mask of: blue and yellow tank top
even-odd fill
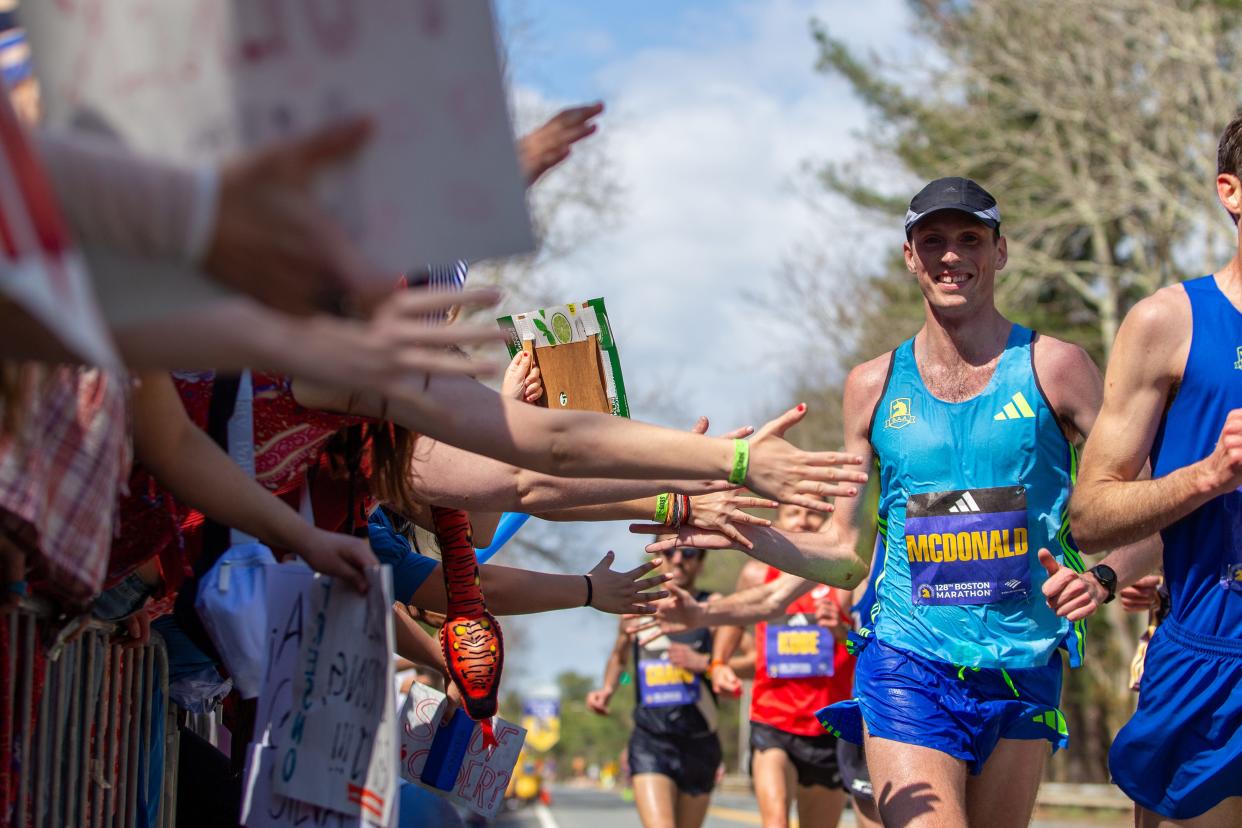
[[[1192,310],[1192,340],[1181,383],[1156,435],[1151,456],[1154,477],[1160,477],[1205,458],[1213,451],[1229,411],[1242,407],[1242,314],[1220,290],[1213,275],[1183,282]],[[1162,531],[1164,546],[1164,572],[1171,599],[1170,617],[1193,633],[1237,640],[1242,634],[1242,491],[1236,490],[1212,500]]]
[[[875,580],[879,606],[874,634],[887,644],[954,665],[987,668],[1026,668],[1044,666],[1058,646],[1066,642],[1072,667],[1081,664],[1085,626],[1060,619],[1046,606],[1040,587],[1047,576],[1038,559],[1038,549],[1047,547],[1062,564],[1082,572],[1082,559],[1068,532],[1068,505],[1077,459],[1040,387],[1033,367],[1033,331],[1014,324],[987,388],[973,399],[954,403],[938,399],[925,386],[916,363],[912,339],[896,348],[870,430],[880,480],[879,523],[886,545],[884,566]]]

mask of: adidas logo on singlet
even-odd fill
[[[952,513],[959,513],[980,512],[981,510],[977,503],[969,491],[966,491],[948,511]]]
[[[1010,402],[1006,403],[1002,410],[994,415],[993,419],[997,421],[1014,420],[1022,418],[1032,418],[1036,416],[1034,411],[1022,393],[1020,391],[1014,394]]]

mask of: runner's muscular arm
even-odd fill
[[[749,679],[754,677],[757,657],[753,636],[748,631],[743,634],[740,646],[741,652],[736,653],[728,662],[729,667],[739,679]]]
[[[1042,336],[1033,347],[1036,371],[1069,440],[1076,442],[1095,432],[1110,433],[1110,429],[1101,423],[1101,407],[1104,394],[1103,383],[1096,366],[1084,350],[1074,345]],[[1041,588],[1050,606],[1060,615],[1076,621],[1093,613],[1107,598],[1106,589],[1092,576],[1076,573],[1059,565],[1051,555],[1040,550],[1041,562],[1049,576]],[[1111,550],[1101,563],[1113,569],[1117,577],[1117,590],[1128,586],[1153,570],[1159,564],[1162,546],[1159,535],[1151,535]],[[1071,515],[1071,524],[1076,540],[1079,534],[1079,525]],[[1145,464],[1141,462],[1139,472],[1146,475]],[[1077,485],[1082,486],[1081,472]]]
[[[1097,550],[1147,537],[1181,518],[1219,494],[1237,485],[1227,472],[1230,452],[1239,452],[1240,439],[1221,443],[1210,457],[1157,479],[1141,479],[1162,415],[1174,394],[1189,352],[1192,322],[1188,297],[1179,285],[1164,289],[1137,304],[1122,323],[1110,360],[1103,403],[1094,434],[1088,440],[1070,510],[1074,536],[1085,549]],[[1242,425],[1232,414],[1224,430],[1237,432]]]
[[[730,664],[743,637],[746,628],[738,625],[722,625],[716,630],[713,641],[712,661]],[[766,572],[766,567],[757,561],[752,560],[745,563],[739,573],[735,586],[735,593],[751,588],[762,585]]]

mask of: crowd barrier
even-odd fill
[[[26,600],[19,608],[0,613],[0,799],[0,826],[22,828],[170,828],[174,825],[178,731],[168,696],[168,662],[165,648],[157,635],[145,646],[124,650],[117,642],[114,625],[93,620],[62,623],[41,607]]]

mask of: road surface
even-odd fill
[[[493,823],[493,828],[635,828],[639,823],[633,803],[625,801],[615,792],[558,787],[553,789],[552,807],[530,806],[503,815]],[[735,828],[761,825],[753,796],[737,793],[716,793],[704,828]],[[1033,823],[1034,828],[1117,828],[1132,825],[1130,816],[1113,812],[1094,819],[1086,817],[1076,821],[1059,818],[1054,820],[1038,819]],[[840,825],[844,828],[849,828],[855,824],[848,810]]]

